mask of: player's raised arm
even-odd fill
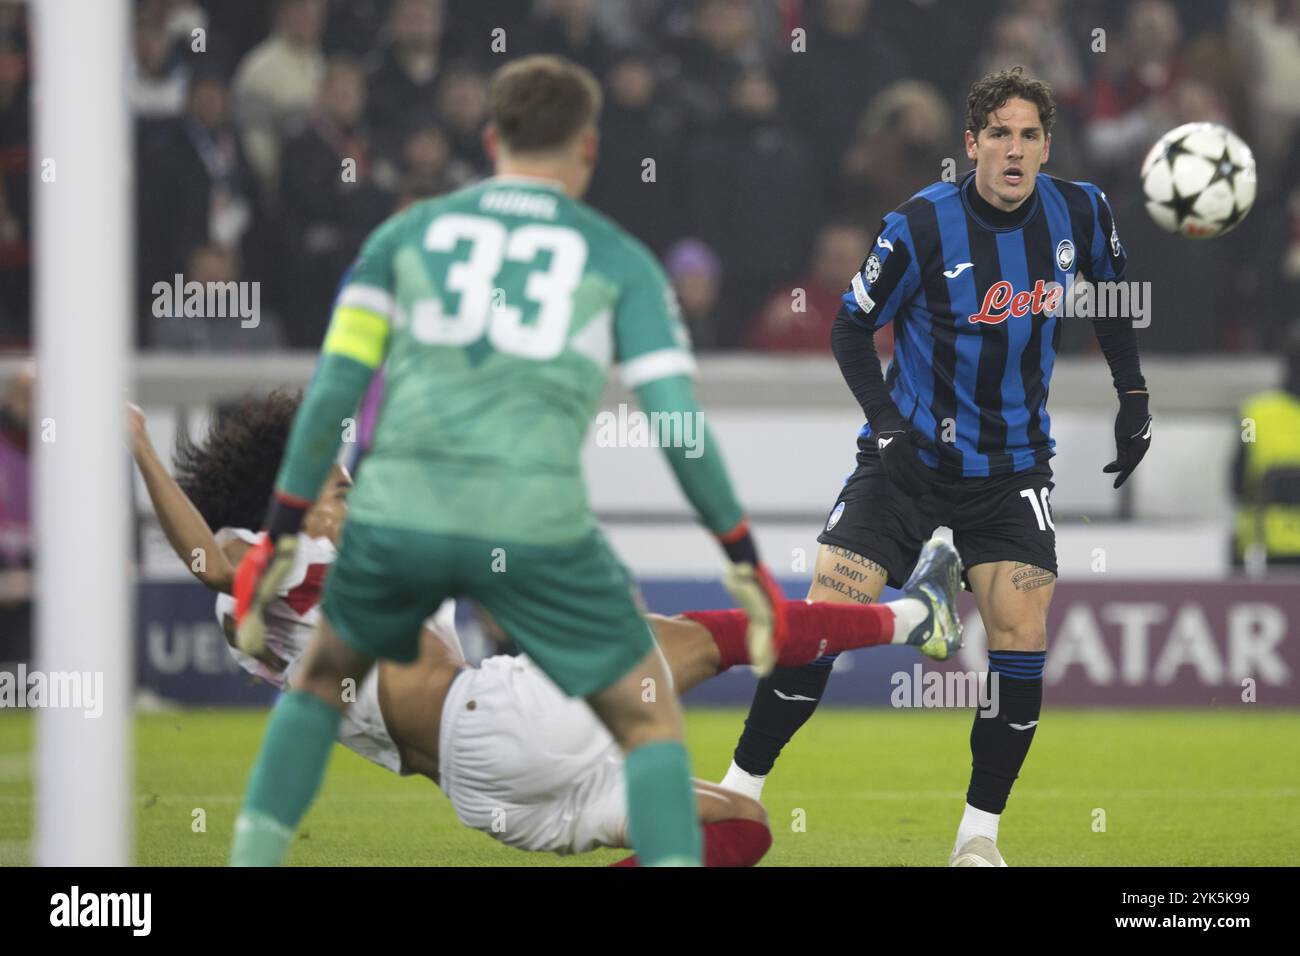
[[[703,524],[716,536],[730,562],[724,583],[749,616],[748,640],[752,664],[763,675],[771,670],[784,635],[783,594],[760,560],[748,522],[734,492],[721,452],[699,407],[691,380],[696,368],[690,344],[669,282],[656,262],[642,249],[633,254],[637,272],[621,298],[615,320],[617,357],[621,364],[624,384],[635,392],[642,410],[664,422],[680,423],[675,432],[683,441],[660,440],[660,445],[681,487]],[[700,423],[691,430],[686,423]]]
[[[200,582],[211,589],[223,593],[230,593],[235,573],[204,518],[167,469],[157,454],[146,432],[143,412],[133,404],[128,406],[131,453],[140,471],[164,534],[177,556]],[[199,570],[195,570],[196,558],[201,555]]]
[[[832,329],[831,347],[844,378],[863,410],[875,438],[883,466],[890,479],[910,494],[919,495],[929,492],[932,480],[929,469],[923,464],[918,450],[926,440],[911,428],[891,397],[874,346],[873,333],[893,320],[902,306],[919,285],[919,272],[913,256],[905,218],[893,212],[884,221],[874,243],[874,247],[842,297],[842,305]]]
[[[1140,365],[1137,338],[1131,315],[1094,320],[1094,330],[1100,347],[1108,363],[1119,401],[1119,408],[1115,423],[1116,459],[1103,468],[1103,472],[1116,475],[1113,487],[1118,489],[1137,467],[1150,446],[1152,418],[1149,412],[1149,396]],[[1095,222],[1089,255],[1082,265],[1088,281],[1118,281],[1123,279],[1126,266],[1126,258],[1108,200],[1095,186],[1087,187],[1094,204]]]
[[[319,364],[294,421],[264,523],[267,534],[244,555],[236,574],[234,585],[240,649],[256,657],[265,641],[261,610],[276,594],[292,569],[302,520],[320,491],[340,446],[344,421],[354,414],[362,396],[386,356],[393,308],[392,247],[403,220],[400,215],[383,224],[367,240],[336,301]]]

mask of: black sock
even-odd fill
[[[759,776],[767,776],[784,746],[815,711],[830,675],[836,655],[827,655],[807,665],[789,668],[777,668],[758,684],[743,731],[734,753],[734,762],[745,772]]]
[[[974,719],[970,740],[972,756],[972,771],[966,802],[978,809],[997,814],[1003,813],[1013,782],[1017,777],[1033,739],[1041,710],[1043,684],[1042,677],[1045,652],[1011,651],[990,651],[990,688],[996,678],[996,698],[989,689],[989,706],[981,705]],[[985,716],[995,705],[997,716]]]

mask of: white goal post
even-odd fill
[[[130,322],[132,172],[126,83],[130,45],[127,0],[36,0],[30,5],[35,66],[33,175],[35,238],[37,386],[33,428],[36,547],[36,671],[79,692],[84,706],[95,695],[94,709],[53,700],[38,710],[35,863],[46,866],[118,866],[130,863],[132,839],[130,700],[134,683],[128,625],[131,594],[127,462],[123,459]]]

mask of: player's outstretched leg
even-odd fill
[[[952,547],[941,541],[922,560],[905,586],[905,597],[875,606],[827,602],[785,601],[783,610],[786,621],[786,637],[777,659],[778,668],[798,669],[823,657],[833,657],[844,651],[888,644],[907,644],[937,660],[946,660],[961,648],[961,625],[954,604],[960,589],[960,559]],[[746,641],[747,616],[742,609],[687,611],[673,618],[648,615],[655,637],[669,662],[676,685],[681,693],[733,666],[751,664]]]
[[[823,693],[834,662],[834,655],[827,655],[808,665],[796,668],[779,668],[758,683],[742,733],[722,785],[759,800],[766,779],[782,749],[814,712]],[[822,544],[819,549],[813,582],[808,594],[809,601],[872,604],[878,601],[889,573],[876,562],[835,545]]]
[[[1001,561],[976,564],[966,572],[988,635],[990,692],[974,717],[970,739],[972,768],[965,808],[950,859],[951,866],[1006,866],[996,845],[1000,818],[1033,739],[1041,711],[1046,643],[1046,623],[1055,577],[1051,572],[1022,562]]]
[[[346,646],[322,616],[320,627],[305,654],[293,688],[281,697],[274,708],[246,790],[244,802],[236,822],[230,862],[232,866],[271,866],[283,863],[296,828],[318,791],[331,755],[345,703],[342,692],[345,680],[352,679],[358,687],[374,662]]]

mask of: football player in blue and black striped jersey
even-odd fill
[[[858,437],[857,469],[845,484],[821,535],[810,600],[875,603],[885,586],[907,580],[924,542],[937,525],[950,526],[987,633],[990,672],[997,675],[996,701],[976,715],[970,739],[973,763],[965,810],[950,860],[955,865],[1005,865],[996,846],[998,822],[1040,720],[1048,611],[1057,570],[1050,500],[1054,447],[1046,401],[1061,331],[1065,293],[1078,280],[1094,283],[1123,280],[1125,256],[1106,196],[1093,184],[1063,181],[1039,171],[1049,157],[1055,106],[1050,88],[1015,68],[976,81],[968,98],[966,150],[976,167],[958,182],[937,182],[884,217],[870,254],[847,290],[831,336],[834,355],[867,420]],[[815,709],[830,673],[832,657],[803,668],[779,669],[760,683],[724,784],[756,796],[782,747]],[[1093,323],[1118,395],[1117,459],[1104,467],[1120,487],[1149,447],[1151,418],[1131,320],[1113,318]],[[893,321],[896,354],[882,377],[871,334]]]

